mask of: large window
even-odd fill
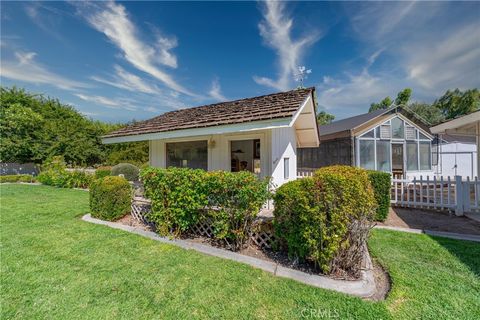
[[[431,168],[431,146],[429,141],[420,141],[419,144],[419,154],[420,166],[420,170],[430,170]]]
[[[390,151],[391,145],[390,141],[386,140],[388,141],[377,140],[376,142],[377,146],[376,145],[377,163],[377,170],[379,171],[390,172],[391,170],[391,153]]]
[[[404,122],[399,118],[394,118],[391,120],[392,134],[392,138],[395,139],[403,139],[404,137]]]
[[[418,170],[418,147],[417,142],[407,142],[407,170],[412,171]]]
[[[201,169],[208,170],[208,150],[207,141],[188,141],[190,142],[166,143],[166,153],[167,154],[166,163],[167,167],[184,167],[196,169]]]
[[[366,169],[373,170],[375,169],[375,141],[373,140],[360,140],[360,166]]]
[[[415,126],[409,122],[399,117],[395,117],[378,125],[374,128],[364,133],[358,137],[358,144],[357,148],[359,165],[363,168],[386,172],[399,171],[403,174],[406,171],[428,171],[432,169],[432,164],[431,141],[430,137],[423,133]]]

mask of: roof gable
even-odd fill
[[[286,118],[292,117],[297,111],[308,97],[312,95],[314,87],[249,98],[208,105],[168,112],[154,118],[134,124],[107,134],[102,138],[108,138],[139,135],[189,129],[202,128],[245,123],[259,121]]]
[[[392,114],[399,113],[409,120],[414,124],[424,130],[425,132],[430,133],[429,126],[413,112],[406,108],[399,106],[394,106],[387,109],[382,109],[352,117],[333,122],[331,124],[325,125],[319,127],[319,133],[322,140],[327,140],[333,138],[350,136],[355,129],[362,127],[364,128],[373,126],[386,120],[387,116]]]

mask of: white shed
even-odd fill
[[[297,148],[319,146],[319,140],[314,97],[314,88],[306,88],[262,96],[168,112],[157,117],[122,128],[103,137],[103,143],[117,143],[137,141],[149,141],[150,165],[163,168],[170,167],[181,167],[198,168],[206,170],[220,170],[233,171],[248,170],[262,177],[271,176],[274,184],[278,186],[297,177]]]
[[[476,161],[475,165],[477,169],[476,170],[476,174],[480,173],[480,153],[478,152],[480,148],[480,111],[476,111],[467,115],[448,121],[438,125],[431,128],[431,132],[435,134],[439,134],[440,138],[444,135],[449,135],[469,137],[476,139]]]

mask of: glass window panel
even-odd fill
[[[289,179],[289,158],[284,158],[284,180]]]
[[[362,135],[362,137],[370,138],[374,138],[374,130],[370,130],[370,131]]]
[[[419,145],[420,168],[420,170],[431,170],[431,147],[429,142],[420,142]]]
[[[420,132],[419,133],[419,139],[431,140],[428,138],[428,137]]]
[[[201,169],[208,170],[208,150],[207,141],[188,141],[190,142],[168,143],[166,144],[167,162],[167,167],[186,167],[196,169]]]
[[[404,137],[404,123],[401,119],[397,118],[393,118],[391,121],[392,133],[392,138],[399,139],[403,139]]]
[[[405,135],[407,140],[415,140],[416,138],[416,130],[415,128],[410,126],[406,126],[405,131]]]
[[[376,149],[377,155],[377,170],[379,171],[390,172],[391,170],[391,163],[390,150],[391,146],[390,141],[376,141],[377,145]]]
[[[407,170],[418,170],[418,149],[417,142],[407,142]]]
[[[380,126],[377,126],[375,129],[376,138],[380,138]]]
[[[381,125],[380,130],[380,138],[385,139],[389,139],[391,138],[391,134],[390,125]]]
[[[374,147],[375,141],[371,140],[361,140],[359,141],[360,153],[360,166],[366,169],[373,170],[375,169],[375,152]]]

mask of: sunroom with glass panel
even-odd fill
[[[383,122],[379,122],[374,126],[366,129],[355,137],[356,161],[357,165],[366,169],[387,172],[391,173],[395,177],[400,177],[427,175],[432,172],[431,142],[433,138],[430,134],[407,119],[398,114]]]

